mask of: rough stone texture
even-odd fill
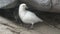
[[[14,34],[9,30],[6,28],[9,26],[7,26],[0,24],[0,34]]]
[[[30,6],[34,9],[38,10],[43,11],[51,12],[60,13],[60,0],[19,0],[23,2],[24,2]]]
[[[60,0],[52,0],[52,7],[51,12],[53,12],[60,13]]]
[[[60,29],[59,29],[45,25],[46,24],[40,24],[42,23],[38,24],[36,25],[38,26],[34,26],[36,27],[32,30],[30,30],[20,25],[17,25],[17,22],[16,24],[13,22],[7,19],[0,16],[0,34],[60,34]]]
[[[0,8],[4,9],[11,8],[15,7],[17,3],[17,0],[0,0]]]
[[[19,1],[24,2],[29,5],[31,6],[29,7],[33,7],[33,9],[41,10],[44,11],[48,11],[51,7],[51,5],[50,0],[21,0]]]

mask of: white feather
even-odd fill
[[[22,3],[24,4],[20,4],[19,9],[19,16],[23,22],[29,24],[33,24],[39,22],[43,22],[43,20],[39,18],[32,12],[28,10],[26,10],[26,6],[27,8],[26,4]]]

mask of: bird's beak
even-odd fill
[[[27,9],[28,9],[27,5],[26,8]]]

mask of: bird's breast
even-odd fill
[[[19,11],[19,16],[21,19],[25,16],[26,12],[24,11]]]

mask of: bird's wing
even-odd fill
[[[23,18],[24,21],[33,22],[38,22],[43,20],[39,18],[32,12],[28,11]]]

